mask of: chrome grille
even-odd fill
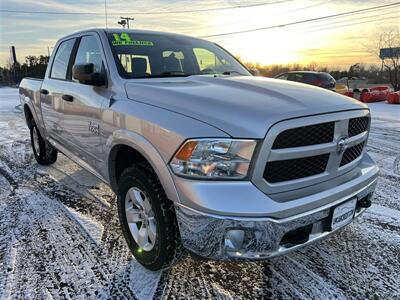
[[[277,123],[268,131],[261,149],[253,174],[253,183],[266,193],[279,193],[316,184],[346,173],[358,164],[365,148],[370,120],[368,110],[356,110],[287,120]]]

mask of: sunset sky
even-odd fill
[[[132,24],[136,28],[174,32],[205,38],[221,45],[235,55],[240,56],[242,60],[264,64],[308,63],[314,61],[321,65],[343,69],[356,62],[368,64],[379,63],[378,59],[367,51],[368,45],[372,44],[379,32],[388,28],[400,28],[400,6],[299,24],[267,29],[262,28],[270,27],[393,3],[397,1],[316,0],[312,1],[294,0],[245,1],[237,0],[225,0],[201,1],[179,0],[170,1],[160,0],[107,0],[108,27],[120,27],[117,23],[120,16],[136,17]],[[0,41],[0,66],[4,65],[8,62],[10,44],[16,47],[18,60],[22,63],[26,55],[46,54],[60,37],[83,28],[106,27],[105,9],[104,0],[41,0],[0,0]],[[243,33],[229,34],[239,31],[251,31]]]

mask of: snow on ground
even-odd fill
[[[55,299],[73,298],[88,299],[130,298],[135,299],[189,299],[210,298],[225,299],[286,298],[315,299],[363,299],[370,298],[400,300],[400,107],[383,103],[370,104],[373,118],[368,150],[381,168],[380,178],[372,207],[357,221],[339,233],[324,241],[286,256],[263,262],[251,263],[226,263],[194,260],[187,256],[173,267],[161,272],[150,272],[141,267],[130,254],[119,229],[114,203],[114,195],[109,188],[63,155],[59,155],[58,161],[52,166],[46,167],[38,166],[32,155],[28,132],[24,122],[22,113],[15,108],[19,103],[16,89],[0,88],[0,299],[26,298]]]
[[[388,104],[385,100],[384,102],[380,102],[370,103],[368,105],[370,109],[372,117],[378,119],[382,120],[400,122],[400,105],[396,104]]]

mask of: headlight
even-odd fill
[[[241,179],[247,176],[252,156],[256,145],[256,141],[252,140],[213,139],[198,139],[186,141],[173,158],[170,163],[170,165],[175,174],[196,178]]]

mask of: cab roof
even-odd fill
[[[147,30],[139,29],[134,29],[112,28],[89,28],[87,29],[81,30],[73,33],[67,36],[63,37],[63,39],[67,37],[88,32],[98,32],[98,33],[102,32],[107,34],[110,33],[119,33],[123,32],[132,33],[138,33],[143,34],[158,35],[171,36],[184,38],[191,39],[200,39],[195,37],[186,35],[168,32],[156,31]]]

